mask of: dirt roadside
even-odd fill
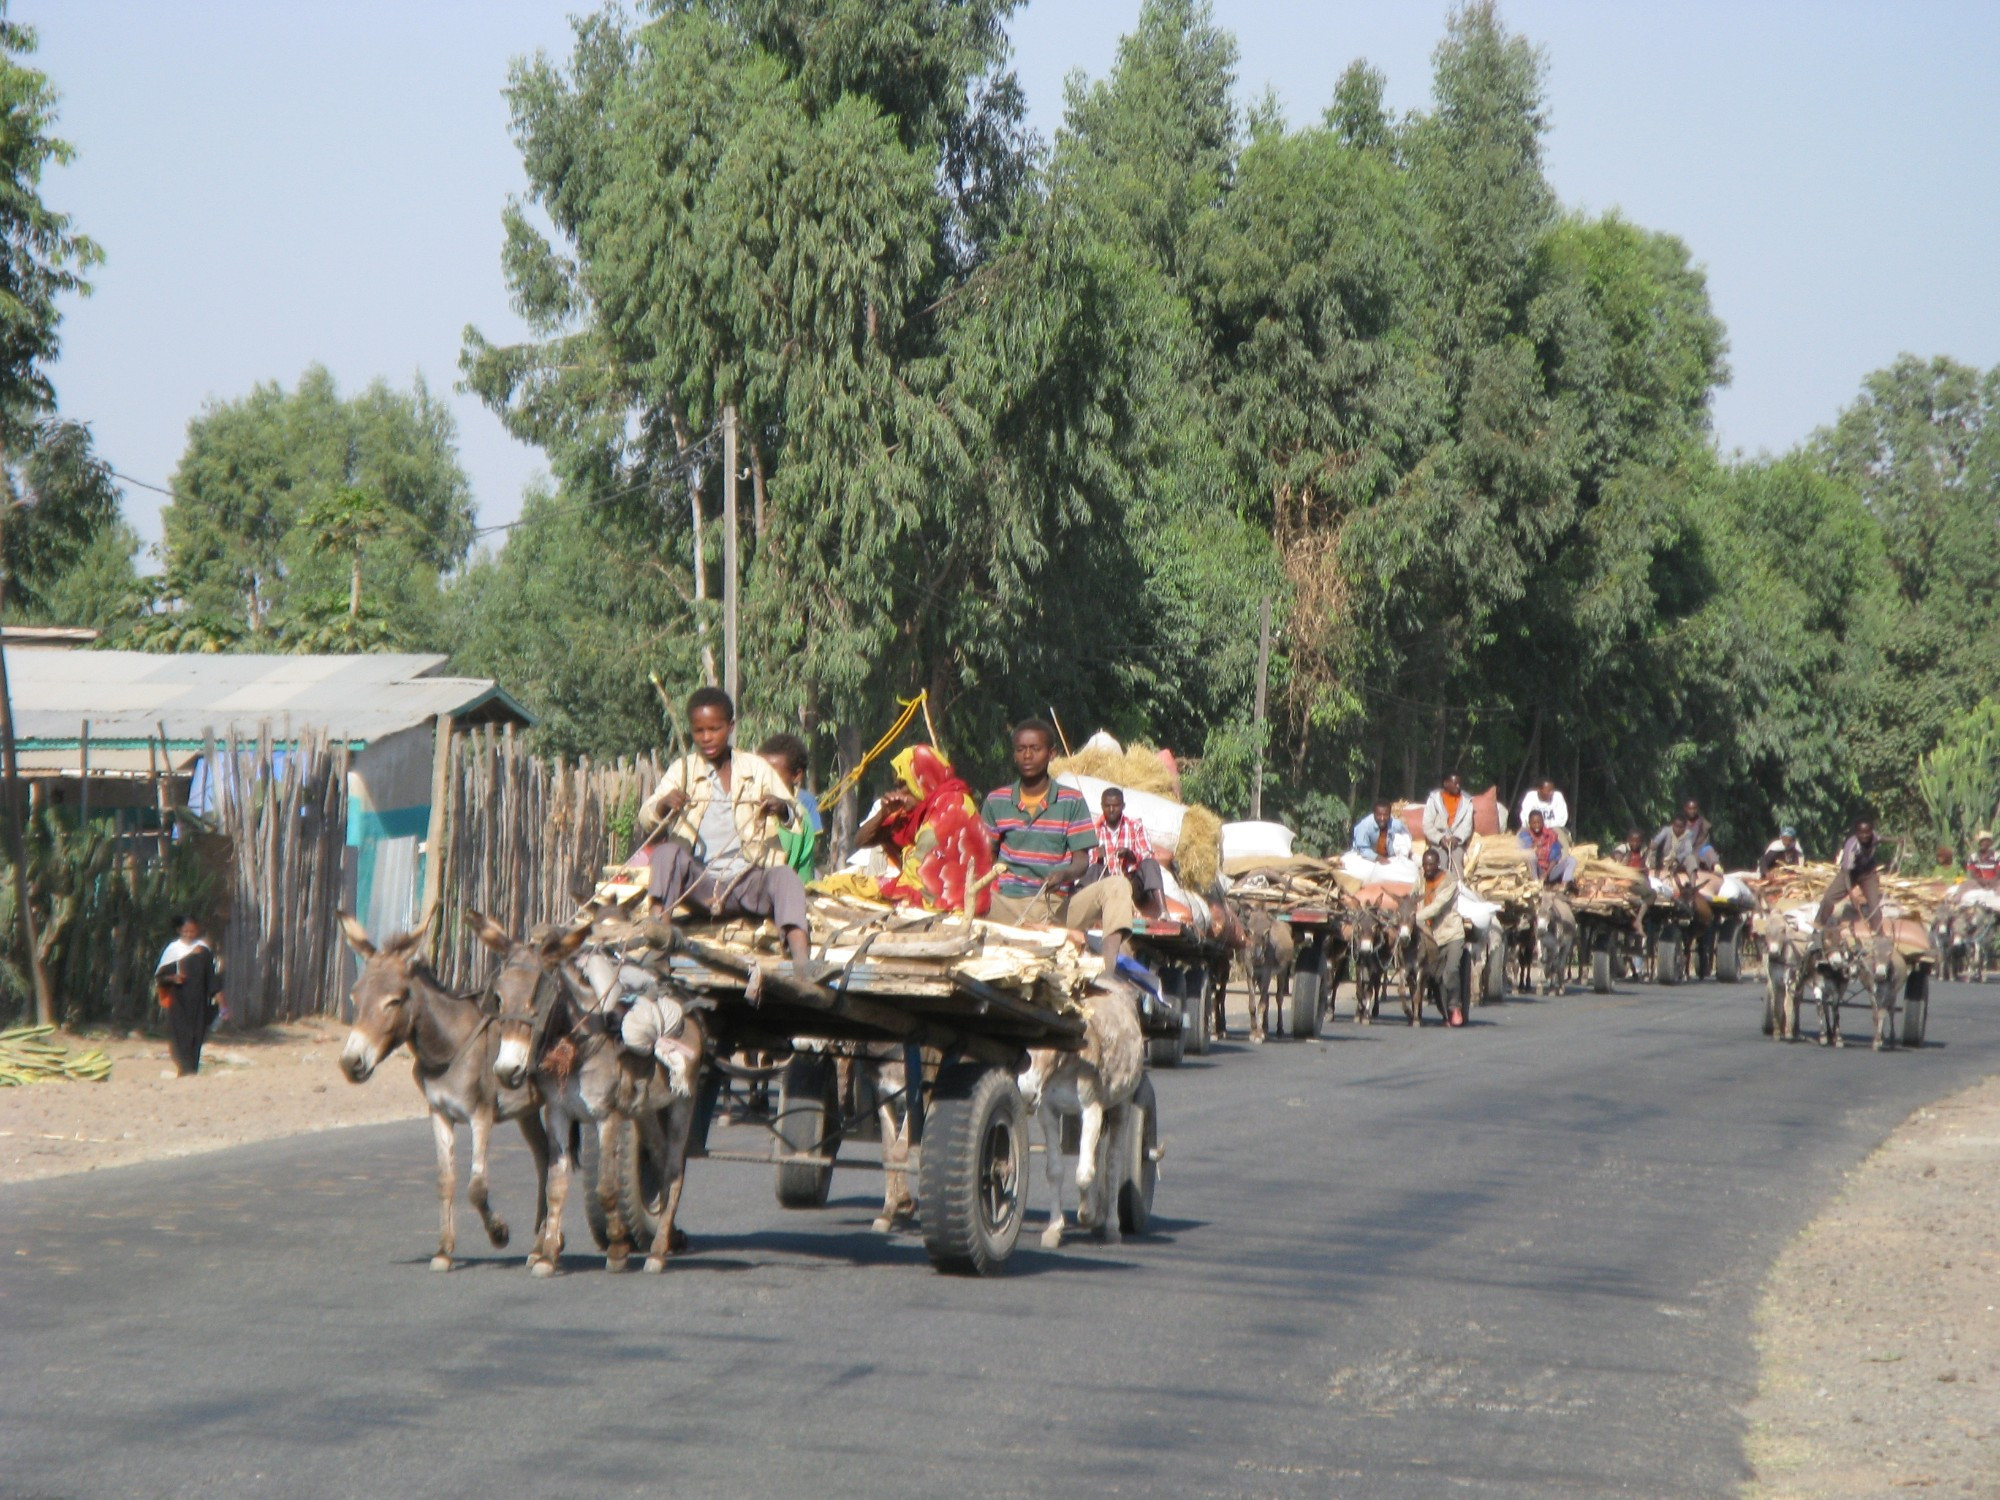
[[[1753,1500],[1917,1494],[2000,1496],[2000,1142],[2000,1075],[1916,1112],[1850,1175],[1841,1196],[1788,1247],[1770,1272],[1758,1317],[1761,1389],[1747,1409]]]
[[[346,1028],[332,1021],[315,1021],[268,1027],[251,1035],[218,1034],[206,1048],[200,1074],[177,1079],[164,1039],[57,1036],[76,1051],[100,1045],[113,1060],[111,1076],[103,1082],[46,1082],[0,1089],[0,1184],[202,1152],[303,1132],[416,1117],[426,1113],[405,1061],[391,1058],[365,1085],[350,1084],[336,1066]]]

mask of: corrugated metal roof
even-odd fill
[[[31,650],[6,653],[18,737],[24,745],[74,745],[87,718],[93,743],[143,742],[164,727],[169,742],[198,744],[209,731],[251,734],[267,720],[278,737],[314,728],[355,743],[369,742],[443,713],[477,713],[481,719],[530,724],[534,720],[490,679],[440,676],[448,657],[434,654],[276,655]]]

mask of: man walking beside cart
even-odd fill
[[[1457,908],[1459,881],[1445,866],[1436,846],[1427,848],[1422,859],[1421,903],[1414,916],[1426,939],[1424,965],[1427,976],[1435,976],[1448,1027],[1462,1027],[1465,1023],[1465,973],[1464,956],[1466,925]]]

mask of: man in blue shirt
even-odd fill
[[[1384,862],[1410,857],[1413,841],[1407,826],[1402,819],[1395,817],[1388,800],[1377,800],[1371,813],[1355,823],[1352,835],[1351,852],[1373,862]]]

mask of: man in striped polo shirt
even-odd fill
[[[1047,923],[1070,929],[1102,928],[1105,967],[1114,966],[1134,919],[1131,889],[1126,879],[1107,879],[1079,888],[1077,884],[1089,869],[1091,852],[1097,845],[1093,816],[1080,793],[1055,783],[1048,773],[1056,739],[1052,727],[1032,718],[1013,730],[1012,742],[1017,781],[988,793],[981,811],[982,824],[994,846],[998,876],[990,914],[991,920],[1016,925]]]

